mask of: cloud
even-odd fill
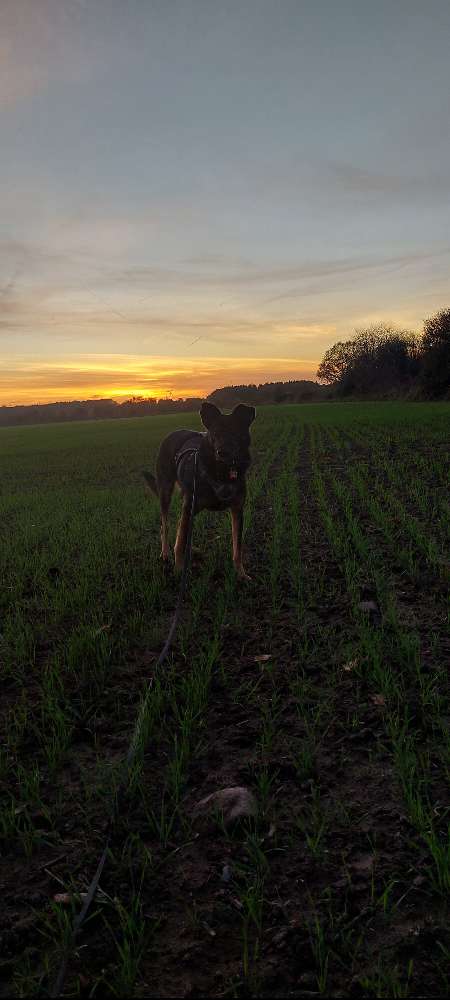
[[[246,310],[242,303],[235,307],[229,307],[224,303],[218,309],[205,302],[191,303],[158,303],[167,309],[153,309],[129,299],[122,305],[120,297],[110,299],[106,291],[86,288],[80,293],[67,295],[54,293],[46,285],[6,296],[0,307],[0,344],[13,340],[19,351],[18,336],[31,347],[39,341],[43,357],[63,342],[89,347],[94,343],[109,350],[127,342],[132,350],[137,348],[144,353],[160,351],[161,344],[178,356],[190,348],[193,365],[198,348],[222,355],[225,349],[240,356],[256,351],[271,356],[292,351],[297,357],[306,345],[315,353],[315,345],[330,340],[336,328],[334,322],[299,309],[287,315],[267,315],[257,310]],[[117,300],[122,308],[114,307]]]
[[[103,39],[90,37],[89,26],[89,8],[75,0],[2,0],[0,7],[0,109],[7,109],[45,89],[55,81],[83,85],[101,72],[104,59],[108,47]]]
[[[450,180],[448,175],[430,175],[426,177],[408,174],[394,175],[364,168],[345,162],[331,162],[325,167],[325,172],[333,184],[343,193],[363,198],[380,199],[403,203],[417,198],[439,200],[450,192]]]
[[[122,281],[131,286],[144,284],[160,288],[217,288],[221,289],[265,287],[269,284],[280,284],[347,275],[404,267],[450,254],[450,246],[435,250],[414,252],[403,254],[373,254],[331,259],[308,261],[294,265],[279,267],[249,266],[237,269],[229,269],[227,274],[222,267],[214,273],[203,270],[189,270],[178,267],[167,268],[154,266],[135,266],[110,275],[114,282]]]
[[[17,314],[28,309],[27,299],[34,309],[38,301],[51,300],[50,309],[73,315],[74,320],[86,313],[86,298],[91,307],[95,301],[97,318],[117,317],[130,323],[160,325],[162,316],[175,325],[195,312],[200,323],[203,316],[219,328],[221,324],[220,311],[241,313],[244,318],[249,308],[253,311],[252,320],[263,320],[264,306],[285,299],[319,295],[323,297],[337,290],[347,288],[359,278],[365,280],[444,261],[450,253],[448,246],[401,253],[376,253],[318,260],[307,260],[284,266],[257,265],[248,261],[236,261],[223,255],[207,255],[195,265],[184,261],[170,266],[138,264],[120,266],[110,255],[108,247],[122,246],[124,257],[129,259],[133,244],[132,235],[134,224],[128,221],[113,219],[98,224],[95,218],[90,220],[86,232],[90,237],[69,250],[64,245],[44,246],[12,240],[3,240],[0,250],[6,262],[3,301],[13,293]],[[90,238],[98,228],[98,241],[91,245]],[[12,272],[16,276],[10,285]]]
[[[0,347],[6,352],[35,354],[38,349],[43,367],[46,358],[77,352],[82,372],[84,351],[121,351],[125,343],[130,354],[152,356],[162,353],[189,358],[194,380],[199,356],[234,355],[239,366],[241,357],[293,357],[292,365],[305,358],[314,372],[316,361],[333,341],[349,335],[363,314],[376,313],[394,321],[399,310],[413,312],[420,327],[424,313],[423,304],[432,285],[434,299],[447,288],[448,247],[429,247],[419,252],[372,254],[300,261],[287,267],[235,260],[234,256],[206,254],[204,260],[175,262],[173,266],[117,266],[117,261],[102,257],[99,262],[84,254],[68,253],[37,244],[5,239],[0,247],[6,262],[0,277]],[[133,382],[133,391],[145,391]]]
[[[21,265],[18,264],[14,269],[10,277],[6,282],[6,283],[0,290],[0,299],[6,299],[12,293],[14,289],[18,279],[21,273],[22,269]]]

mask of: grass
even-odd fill
[[[94,996],[267,996],[301,995],[434,996],[448,983],[448,894],[450,888],[448,690],[448,404],[349,404],[261,407],[255,422],[245,524],[249,586],[233,577],[229,518],[203,514],[195,523],[195,542],[204,557],[191,571],[188,597],[173,652],[160,672],[153,669],[176,601],[177,582],[159,563],[158,505],[145,494],[140,472],[153,466],[158,442],[174,426],[200,426],[196,415],[0,430],[2,544],[0,659],[4,696],[0,716],[0,842],[5,874],[2,926],[5,949],[4,979],[8,996],[46,995],[79,897],[90,881],[104,840],[110,795],[118,785],[130,741],[137,732],[136,753],[98,900],[70,962],[66,993]],[[210,792],[235,784],[251,788],[259,804],[258,818],[229,828],[220,814],[199,826],[194,805]],[[53,898],[62,884],[74,901],[68,908]]]

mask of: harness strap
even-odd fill
[[[178,470],[179,464],[184,457],[191,455],[196,456],[196,465],[198,478],[206,482],[218,498],[223,501],[229,499],[230,495],[226,495],[230,487],[230,482],[235,482],[234,478],[229,481],[219,482],[209,474],[200,459],[199,452],[201,441],[195,446],[187,444],[181,447],[174,457],[175,462]]]
[[[200,444],[196,447],[191,446],[189,447],[181,448],[175,455],[175,462],[177,466],[183,457],[193,454],[198,453]]]

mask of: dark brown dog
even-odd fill
[[[170,433],[161,443],[156,462],[156,477],[149,473],[143,473],[148,486],[159,497],[161,512],[161,531],[162,557],[166,562],[169,557],[168,534],[168,514],[174,486],[178,485],[183,495],[183,505],[174,548],[176,571],[182,570],[191,507],[194,478],[195,453],[197,453],[197,472],[195,514],[204,509],[218,511],[230,509],[232,522],[233,560],[239,578],[249,579],[242,564],[242,541],[243,513],[246,491],[245,476],[250,464],[250,439],[249,428],[255,417],[255,408],[239,404],[230,415],[223,414],[214,404],[204,402],[199,412],[206,431],[178,430]]]

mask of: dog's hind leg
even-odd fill
[[[146,482],[147,488],[157,496],[160,502],[161,524],[160,535],[161,533],[161,557],[165,563],[169,558],[168,525],[168,515],[174,487],[176,480],[161,480],[160,476],[155,477],[150,473],[144,472],[143,475]]]
[[[168,517],[174,486],[174,481],[160,486],[159,493],[161,517],[161,557],[164,562],[169,561]]]
[[[180,573],[183,568],[188,529],[189,525],[191,504],[191,498],[184,496],[182,510],[177,532],[174,550],[175,560],[175,570]]]

